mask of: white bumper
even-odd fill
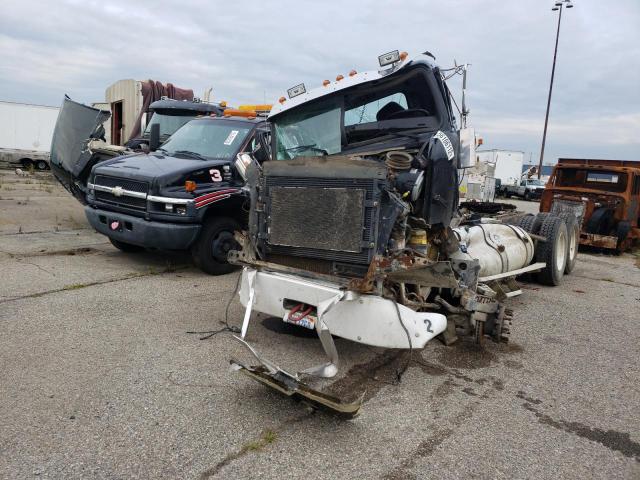
[[[362,295],[352,291],[345,291],[336,285],[315,280],[310,280],[295,276],[269,272],[258,271],[245,267],[242,274],[240,301],[246,308],[250,295],[250,278],[254,275],[254,295],[252,309],[270,315],[282,318],[287,311],[283,305],[285,299],[293,300],[318,307],[322,302],[326,303],[339,296],[343,298],[322,315],[322,320],[332,334],[356,342],[384,348],[410,348],[408,336],[411,340],[411,347],[419,349],[424,347],[426,343],[446,329],[446,317],[442,314],[426,312],[416,312],[402,305],[397,304],[402,322],[402,326],[394,302],[375,295]]]

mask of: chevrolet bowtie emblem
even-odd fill
[[[117,197],[119,197],[123,195],[123,188],[119,186],[117,186],[112,188],[112,194]]]

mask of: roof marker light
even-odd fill
[[[408,56],[408,53],[406,51],[402,51],[404,52],[401,52],[399,57],[400,59],[400,61],[404,61]]]
[[[381,67],[386,67],[384,66],[390,65],[400,60],[400,54],[398,50],[394,50],[394,51],[383,54],[378,57],[379,63]]]
[[[304,84],[302,83],[300,84],[295,86],[288,89],[287,91],[289,98],[293,98],[299,95],[306,93],[306,89]]]
[[[352,70],[349,72],[349,76],[352,77],[356,75],[357,73],[357,71],[356,70]]]
[[[326,87],[327,86],[331,83],[330,81],[325,79],[322,83],[322,85]]]
[[[286,98],[283,96],[279,98],[279,103],[282,104],[286,101]]]
[[[344,76],[342,75],[338,75],[336,78],[336,80],[337,82],[343,80],[344,78]]]

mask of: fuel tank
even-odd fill
[[[460,243],[460,249],[449,257],[453,259],[477,259],[481,265],[479,274],[481,277],[494,275],[520,269],[530,264],[534,255],[534,244],[530,236],[522,229],[516,226],[492,223],[485,223],[477,225],[460,227],[453,230]]]

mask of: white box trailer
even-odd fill
[[[12,102],[0,101],[0,161],[11,164],[18,163],[26,167],[33,165],[40,169],[47,169],[50,148],[53,132],[59,111],[58,107]]]
[[[48,152],[50,148],[53,132],[59,111],[59,107],[2,101],[0,101],[0,148]]]
[[[515,185],[520,181],[522,174],[522,168],[524,161],[524,152],[520,151],[491,149],[493,150],[487,150],[477,151],[477,156],[480,163],[487,163],[495,165],[494,177],[499,185]]]

